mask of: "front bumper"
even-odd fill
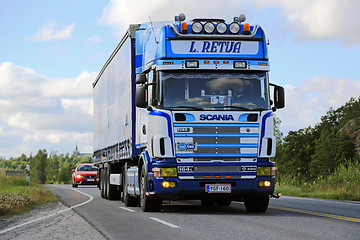
[[[226,198],[234,200],[242,200],[247,197],[251,197],[271,195],[274,191],[275,187],[275,176],[269,177],[256,177],[255,179],[237,180],[239,179],[217,180],[181,180],[175,177],[171,178],[166,178],[158,177],[153,179],[153,182],[150,183],[150,189],[153,190],[150,194],[162,199],[167,200],[176,200],[189,199],[196,200],[206,198]],[[209,193],[205,191],[206,184],[231,184],[231,193]],[[165,181],[170,182],[175,182],[175,187],[164,188],[161,184]],[[259,187],[259,181],[268,181],[272,184],[268,187]]]

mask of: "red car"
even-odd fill
[[[82,164],[78,164],[76,168],[77,169],[72,170],[72,186],[74,187],[78,187],[78,185],[98,185],[99,183],[99,179],[97,173],[98,169],[91,163],[84,163]]]

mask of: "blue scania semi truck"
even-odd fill
[[[274,194],[276,164],[270,160],[275,156],[276,145],[273,126],[273,112],[284,107],[284,88],[269,83],[269,62],[266,38],[261,26],[244,23],[245,17],[241,15],[230,22],[220,19],[196,19],[185,22],[185,15],[181,14],[173,21],[132,24],[101,70],[93,84],[94,100],[94,163],[99,169],[100,182],[99,187],[102,197],[108,199],[122,199],[126,206],[141,206],[143,211],[160,211],[164,200],[178,200],[193,199],[200,200],[203,206],[229,206],[232,201],[243,201],[247,210],[251,212],[262,212],[267,210],[270,196]]]

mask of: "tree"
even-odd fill
[[[37,155],[32,158],[31,167],[31,177],[36,181],[42,184],[43,184],[47,181],[46,177],[47,157],[47,153],[45,149],[43,150],[39,150],[37,154]]]

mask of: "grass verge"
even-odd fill
[[[340,200],[360,201],[360,162],[347,162],[342,164],[331,174],[326,178],[320,178],[316,180],[311,182],[282,176],[280,184],[277,182],[276,191],[282,193],[282,195],[290,196],[305,197]]]
[[[9,215],[20,214],[42,205],[42,204],[53,201],[56,201],[57,199],[54,194],[43,186],[38,184],[31,183],[27,183],[25,179],[23,178],[4,177],[0,176],[0,216]]]

